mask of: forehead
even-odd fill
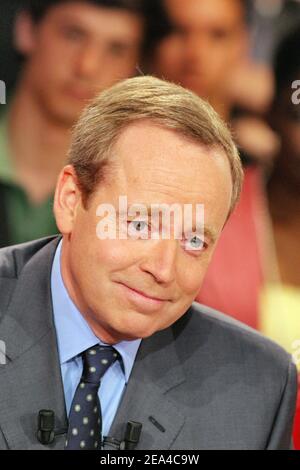
[[[48,25],[58,25],[71,24],[79,26],[96,35],[117,36],[125,36],[123,35],[135,36],[137,32],[141,31],[143,27],[143,17],[139,14],[125,9],[117,8],[109,8],[92,4],[88,2],[80,2],[63,2],[50,8],[43,19],[41,24]]]
[[[185,0],[184,8],[182,8],[182,0],[164,0],[168,13],[173,21],[178,24],[193,27],[209,26],[228,27],[232,27],[244,24],[245,12],[243,8],[241,0]]]
[[[225,202],[230,204],[232,185],[230,167],[228,160],[224,152],[219,148],[209,149],[201,144],[191,142],[174,131],[163,128],[149,122],[140,122],[129,126],[122,133],[113,149],[113,159],[116,163],[111,187],[115,195],[127,195],[132,203],[170,203],[189,204],[204,203],[220,198],[220,191]]]

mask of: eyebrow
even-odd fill
[[[90,35],[91,33],[90,26],[81,18],[71,12],[67,12],[60,18],[59,27],[63,28],[67,26],[67,27],[71,27],[76,28],[86,35]],[[135,46],[135,42],[134,39],[130,39],[126,38],[126,40],[123,36],[119,36],[113,35],[115,36],[109,37],[105,37],[106,40],[107,38],[110,42],[122,45],[125,48],[129,48]],[[117,32],[113,32],[115,35]],[[92,35],[94,32],[92,30]],[[99,33],[99,28],[98,31]]]
[[[216,242],[217,238],[218,238],[215,230],[209,226],[208,226],[204,224],[204,237],[210,241],[213,245]],[[147,210],[148,217],[152,218],[151,217],[152,213],[151,206],[144,204],[142,204],[143,209],[146,208]],[[138,212],[138,204],[129,204],[128,202],[128,207],[130,207],[132,205],[137,207],[136,211]],[[192,227],[192,231],[195,232],[196,232],[196,228],[194,224]],[[119,215],[119,211],[117,211],[118,216]]]

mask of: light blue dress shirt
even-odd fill
[[[54,321],[56,330],[61,370],[67,413],[69,412],[76,389],[81,377],[83,368],[82,361],[80,354],[87,349],[97,344],[105,345],[94,333],[71,299],[64,284],[61,273],[60,264],[62,241],[60,241],[56,251],[52,267],[51,278],[51,288],[54,316]],[[112,346],[120,353],[123,360],[124,370],[120,365],[120,361],[116,361],[106,372],[101,381],[101,385],[98,393],[101,405],[102,415],[102,430],[103,436],[109,435],[109,431],[128,381],[141,340],[123,341]]]

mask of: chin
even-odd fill
[[[140,327],[141,328],[136,328],[126,329],[119,331],[118,332],[119,336],[125,341],[132,341],[138,339],[143,339],[148,337],[152,335],[156,330],[154,332],[152,328]]]
[[[123,315],[118,316],[118,310],[111,309],[109,317],[106,317],[104,321],[100,312],[98,315],[93,315],[93,329],[97,336],[98,336],[105,342],[110,343],[114,342],[115,343],[123,341],[132,341],[138,339],[143,339],[152,335],[156,332],[167,327],[168,325],[162,323],[159,319],[158,315],[147,315],[140,313],[135,310],[126,310]]]
[[[132,321],[131,324],[123,325],[119,325],[119,327],[116,327],[115,331],[120,338],[125,341],[130,341],[138,339],[144,339],[149,337],[159,330],[165,328],[153,324],[153,322],[151,323],[147,322],[147,324],[143,324],[143,322],[136,322]]]

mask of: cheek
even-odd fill
[[[50,39],[46,38],[41,40],[41,42],[32,57],[34,62],[39,69],[40,74],[47,77],[47,81],[55,81],[60,77],[69,76],[73,61],[76,57],[76,53],[70,45],[58,38]]]
[[[108,57],[105,65],[106,69],[106,78],[108,85],[106,86],[111,86],[114,82],[116,75],[119,79],[128,78],[134,74],[136,65],[138,61],[138,56],[133,54],[123,58]],[[103,79],[103,71],[101,74],[102,81]]]
[[[91,214],[96,214],[96,208],[92,207],[90,211],[86,212],[84,211],[79,214],[75,229],[73,231],[72,238],[76,245],[77,249],[81,250],[94,268],[95,269],[104,270],[108,272],[112,272],[124,269],[129,264],[132,257],[130,255],[131,251],[127,240],[112,239],[107,239],[101,240],[98,235],[98,219]]]
[[[94,255],[96,257],[98,266],[108,267],[111,271],[117,270],[120,263],[122,259],[122,253],[118,249],[116,245],[111,242],[107,241],[100,241],[97,245],[97,249]]]
[[[207,268],[208,262],[208,258],[205,254],[202,259],[195,259],[191,260],[182,267],[182,264],[178,278],[178,285],[183,295],[187,297],[195,297],[202,284],[205,273]]]
[[[99,267],[107,268],[108,272],[112,273],[124,270],[134,263],[134,256],[131,252],[127,242],[120,240],[97,240],[94,251],[94,253],[90,253],[90,257],[95,259]]]
[[[65,76],[64,69],[66,68],[65,61],[63,65],[61,59],[52,56],[45,51],[43,55],[39,53],[36,55],[31,57],[30,62],[30,75],[35,81],[35,88],[39,90],[45,90],[45,95],[51,95],[56,88],[53,88],[53,84],[54,86],[60,85],[62,80]],[[57,107],[59,104],[57,102]]]

